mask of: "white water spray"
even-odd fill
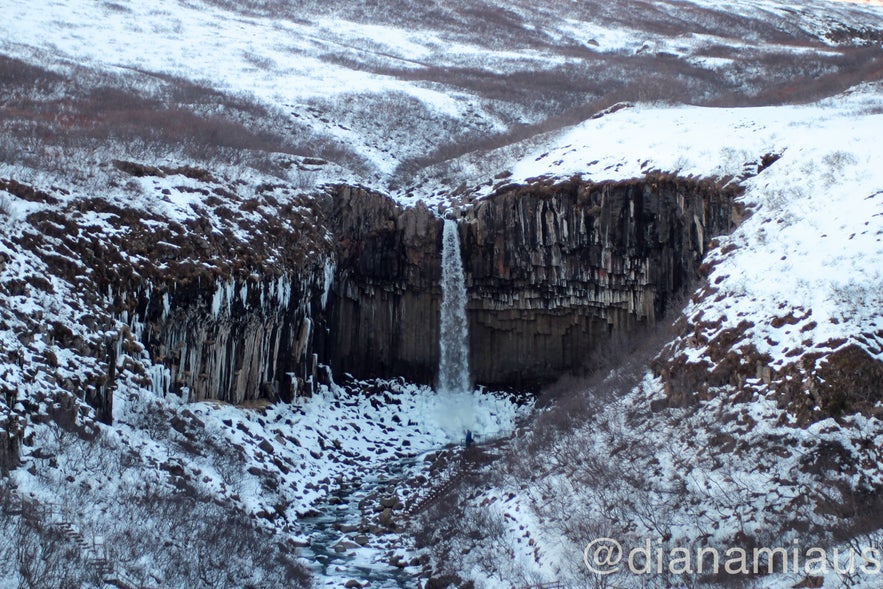
[[[438,392],[443,393],[465,393],[470,391],[468,330],[466,312],[466,288],[457,225],[454,220],[446,219],[444,223],[442,255],[442,298],[440,324],[440,357],[438,381]]]

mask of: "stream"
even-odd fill
[[[380,498],[395,496],[395,489],[400,483],[425,472],[425,458],[431,451],[374,465],[357,473],[338,487],[325,503],[316,506],[323,515],[300,520],[309,532],[309,546],[302,550],[302,560],[314,572],[314,587],[342,587],[350,580],[358,581],[364,586],[382,589],[414,589],[419,569],[398,567],[390,564],[390,552],[401,555],[406,563],[412,557],[404,552],[400,534],[381,529],[376,523],[376,511]],[[393,518],[400,518],[403,512],[397,509]],[[347,549],[340,551],[341,542]]]

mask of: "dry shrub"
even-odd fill
[[[38,67],[26,63],[18,59],[12,58],[4,55],[0,55],[0,84],[4,89],[4,96],[1,100],[8,100],[9,96],[8,92],[12,89],[17,88],[30,88],[35,86],[39,83],[47,84],[56,82],[60,79],[58,75]]]
[[[202,84],[167,75],[136,71],[126,75],[115,75],[74,66],[67,77],[15,60],[0,57],[0,79],[9,90],[0,104],[0,160],[50,170],[65,171],[77,165],[70,159],[78,154],[90,154],[109,147],[119,156],[142,160],[176,151],[201,162],[243,163],[270,173],[282,174],[282,169],[271,155],[277,153],[321,157],[357,167],[364,164],[348,149],[331,138],[315,136],[309,127],[291,122],[285,113],[273,111],[249,95],[226,95]]]

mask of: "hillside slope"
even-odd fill
[[[879,566],[859,571],[861,550],[880,550],[878,511],[882,474],[879,459],[883,325],[879,312],[883,248],[883,178],[874,162],[880,156],[875,139],[883,130],[878,87],[868,86],[812,106],[707,111],[695,108],[631,108],[579,126],[539,153],[515,165],[512,179],[598,170],[602,177],[629,177],[656,166],[686,174],[714,174],[741,180],[748,217],[732,235],[719,237],[705,259],[705,280],[675,322],[673,332],[637,346],[630,360],[622,362],[628,347],[615,353],[614,370],[584,383],[573,381],[557,386],[558,398],[537,415],[480,481],[458,491],[465,513],[429,513],[440,526],[417,522],[418,535],[442,561],[445,569],[486,588],[554,582],[639,587],[703,586],[720,582],[749,587],[840,586],[877,587]],[[800,565],[755,580],[749,572],[714,575],[678,574],[634,575],[622,564],[614,575],[593,574],[584,561],[584,549],[597,538],[614,538],[627,550],[652,542],[654,558],[662,550],[666,574],[675,548],[686,548],[695,557],[699,548],[745,548],[800,548]],[[839,570],[845,571],[850,547],[859,563],[847,574],[835,570],[835,549],[840,551]],[[827,551],[825,565],[804,556],[811,546]],[[648,126],[659,134],[646,138]]]
[[[427,198],[439,191],[486,180],[505,167],[505,159],[523,152],[516,146],[499,160],[483,156],[457,159],[467,153],[505,146],[582,120],[617,102],[662,100],[712,105],[757,105],[817,99],[882,76],[878,8],[818,0],[799,4],[760,0],[720,3],[692,2],[551,2],[524,4],[403,2],[383,9],[344,2],[189,2],[166,0],[146,6],[126,1],[89,4],[58,2],[51,5],[15,0],[5,4],[1,53],[44,70],[4,61],[4,78],[11,87],[4,101],[7,163],[26,163],[36,147],[28,144],[36,131],[43,137],[43,154],[53,144],[51,158],[65,158],[80,169],[111,142],[117,159],[145,159],[152,165],[183,159],[219,164],[252,159],[247,153],[279,152],[330,161],[346,169],[284,157],[260,157],[262,169],[308,187],[326,180],[359,182],[400,195]]]

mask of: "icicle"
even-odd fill
[[[151,388],[153,393],[157,396],[164,396],[169,392],[172,378],[170,370],[162,364],[156,364],[147,369],[151,380]]]
[[[223,301],[223,292],[221,288],[215,290],[212,301],[211,311],[213,319],[217,319],[219,317],[221,308]]]
[[[274,289],[277,306],[281,309],[287,308],[290,301],[291,287],[287,275],[280,275],[277,280]]]
[[[325,260],[324,269],[324,274],[323,293],[321,299],[321,304],[323,311],[326,307],[328,298],[332,285],[336,268],[334,262],[329,258]]]
[[[232,310],[234,291],[234,287],[235,285],[233,280],[230,280],[225,286],[225,299],[226,305],[227,315],[232,315]]]
[[[224,283],[219,282],[213,295],[211,311],[213,318],[217,319],[223,310],[227,316],[232,313],[232,307],[234,300],[235,282],[231,280]]]
[[[164,322],[168,317],[170,313],[170,298],[168,292],[163,293],[162,299],[163,311],[161,321]]]

